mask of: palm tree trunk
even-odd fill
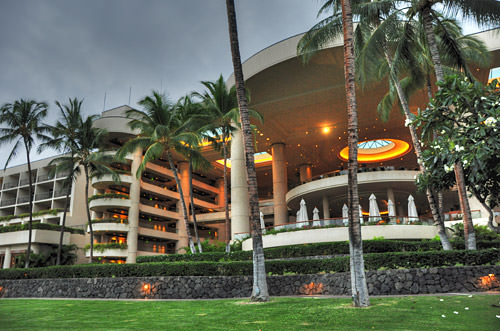
[[[467,225],[470,238],[465,237],[466,245],[469,249],[476,249],[474,229],[473,226],[468,226],[472,224],[472,218],[469,204],[467,199],[466,192],[465,182],[463,174],[463,168],[460,162],[456,162],[454,166],[456,180],[458,188],[460,204],[463,215],[464,223],[464,230]],[[433,29],[431,12],[430,7],[427,6],[423,8],[422,13],[423,23],[427,41],[431,55],[432,60],[434,64],[434,68],[437,81],[444,81],[444,76],[443,69]],[[470,222],[470,224],[465,224],[466,222]],[[460,180],[457,176],[461,176]]]
[[[65,199],[65,205],[63,214],[63,218],[60,233],[59,243],[58,247],[56,265],[60,265],[61,263],[61,258],[63,242],[64,232],[66,221],[67,211],[69,203],[69,197],[71,193],[71,184],[72,175],[69,175],[67,179],[68,185],[67,193]]]
[[[181,205],[181,209],[183,214],[183,218],[186,229],[186,233],[188,238],[189,247],[192,254],[196,254],[196,249],[193,242],[189,227],[188,212],[186,206],[182,189],[181,183],[178,176],[177,170],[174,164],[170,151],[167,151],[167,158],[169,162],[170,167],[173,172],[174,176],[178,189],[180,197]]]
[[[89,263],[93,263],[93,258],[94,238],[93,229],[91,219],[89,204],[89,198],[88,194],[89,188],[89,171],[88,166],[84,166],[85,179],[86,183],[85,187],[85,191],[86,211],[88,224],[89,228],[90,238],[90,250]]]
[[[470,207],[465,188],[465,181],[463,169],[461,162],[457,161],[454,166],[455,175],[457,184],[460,203],[462,207],[464,229],[464,233],[466,248],[470,250],[476,250],[476,239],[471,216]],[[464,212],[466,208],[469,212]]]
[[[28,236],[28,244],[27,251],[26,255],[25,268],[29,268],[30,264],[31,249],[32,241],[32,228],[33,206],[33,189],[32,178],[30,158],[29,154],[30,150],[27,143],[26,139],[25,138],[24,142],[27,155],[28,176],[29,178],[29,208],[30,210],[29,214],[28,231],[29,235]]]
[[[252,233],[253,249],[253,288],[251,298],[252,301],[268,301],[269,299],[265,268],[265,263],[262,239],[262,230],[260,226],[259,203],[258,197],[257,182],[254,159],[254,149],[246,96],[239,47],[234,0],[226,0],[228,23],[235,82],[239,108],[245,155],[249,196],[250,216]]]
[[[194,202],[193,192],[192,173],[192,162],[193,161],[189,160],[189,182],[190,202],[193,219],[194,228],[196,243],[197,241],[198,250],[201,254],[203,251],[198,232]]]
[[[447,235],[442,214],[442,209],[437,207],[435,193],[429,189],[426,189],[426,194],[433,217],[435,223],[438,229],[438,234],[440,238],[442,246],[444,250],[453,250],[452,246]],[[404,93],[400,83],[393,70],[393,63],[388,51],[385,47],[384,53],[390,72],[390,78],[396,88],[400,103],[405,114],[407,121],[411,120],[411,114],[406,96]],[[425,172],[425,167],[421,159],[422,152],[420,142],[416,131],[413,125],[408,124],[410,134],[417,158],[417,162],[421,173]]]
[[[348,146],[349,150],[348,171],[348,194],[349,216],[349,239],[350,255],[351,287],[353,303],[356,307],[365,307],[370,305],[365,273],[364,268],[364,264],[361,231],[361,227],[359,219],[359,199],[357,181],[357,175],[358,163],[357,159],[358,143],[358,129],[357,110],[355,90],[355,65],[353,35],[352,10],[350,0],[342,0],[342,12],[344,47],[344,58],[345,80],[346,98],[348,117]]]
[[[223,177],[224,193],[224,197],[225,219],[225,226],[226,246],[226,250],[225,248],[226,253],[230,253],[230,230],[229,213],[227,181],[227,141],[226,137],[223,137],[223,148],[224,168]]]

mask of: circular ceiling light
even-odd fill
[[[409,152],[410,148],[409,144],[404,141],[396,139],[377,139],[364,141],[358,143],[358,162],[363,163],[372,163],[390,160],[401,156]],[[344,147],[339,154],[340,159],[347,161],[348,159],[348,147]]]

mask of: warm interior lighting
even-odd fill
[[[358,162],[363,163],[373,163],[390,160],[401,156],[409,152],[410,148],[410,145],[404,141],[396,139],[387,139],[383,139],[371,140],[360,142],[357,145],[366,146],[374,146],[372,147],[364,148],[360,147],[358,150]],[[339,155],[340,159],[347,161],[349,151],[348,147],[346,147],[340,151]],[[380,140],[381,144],[377,144]]]
[[[322,130],[323,133],[326,134],[330,132],[330,128],[328,127],[324,127]]]
[[[256,167],[264,166],[269,165],[272,161],[272,155],[266,152],[263,152],[259,153],[255,153],[254,156],[254,160]],[[223,167],[224,163],[224,159],[220,159],[216,161],[216,166],[220,167],[221,166]],[[231,159],[227,159],[227,166],[230,170],[231,166]]]

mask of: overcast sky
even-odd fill
[[[84,98],[83,108],[85,114],[97,114],[103,110],[106,92],[106,109],[129,103],[129,92],[131,87],[130,105],[135,106],[137,101],[154,89],[163,91],[174,100],[191,91],[201,89],[199,82],[203,80],[215,80],[221,73],[226,79],[232,71],[225,4],[222,0],[0,0],[0,105],[21,98],[27,98],[50,103],[48,122],[53,122],[58,113],[53,101],[66,102],[69,97]],[[319,4],[318,0],[236,0],[237,18],[241,55],[244,60],[267,46],[309,29],[315,23]],[[5,146],[0,148],[0,168],[4,165],[9,149]],[[24,150],[20,154],[10,165],[25,163]],[[40,159],[55,153],[47,152],[41,155],[34,155],[34,159]],[[471,32],[475,29],[469,26],[466,32]]]

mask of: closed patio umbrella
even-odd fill
[[[360,220],[360,224],[363,224],[364,222],[362,211],[362,208],[360,204],[359,206],[359,210]]]
[[[394,221],[393,220],[396,215],[395,211],[395,207],[393,201],[389,199],[388,202],[388,214],[390,221]]]
[[[343,222],[344,226],[347,226],[348,224],[348,206],[345,204],[344,203],[342,210],[342,214]]]
[[[320,220],[319,211],[316,206],[313,210],[313,226],[320,226],[322,225]]]
[[[411,223],[417,221],[418,221],[418,214],[413,196],[411,194],[408,198],[408,214],[409,222]]]
[[[306,222],[309,220],[306,204],[304,199],[302,199],[300,203],[300,207],[297,216],[297,222],[303,222],[301,223],[297,223],[297,227],[303,227],[308,225]]]
[[[265,229],[264,214],[263,215],[262,211],[260,211],[260,222],[261,228],[263,233],[265,233],[266,230]]]
[[[373,221],[377,221],[381,220],[380,216],[380,212],[376,201],[376,196],[373,194],[371,194],[369,198],[369,220],[373,222]]]

